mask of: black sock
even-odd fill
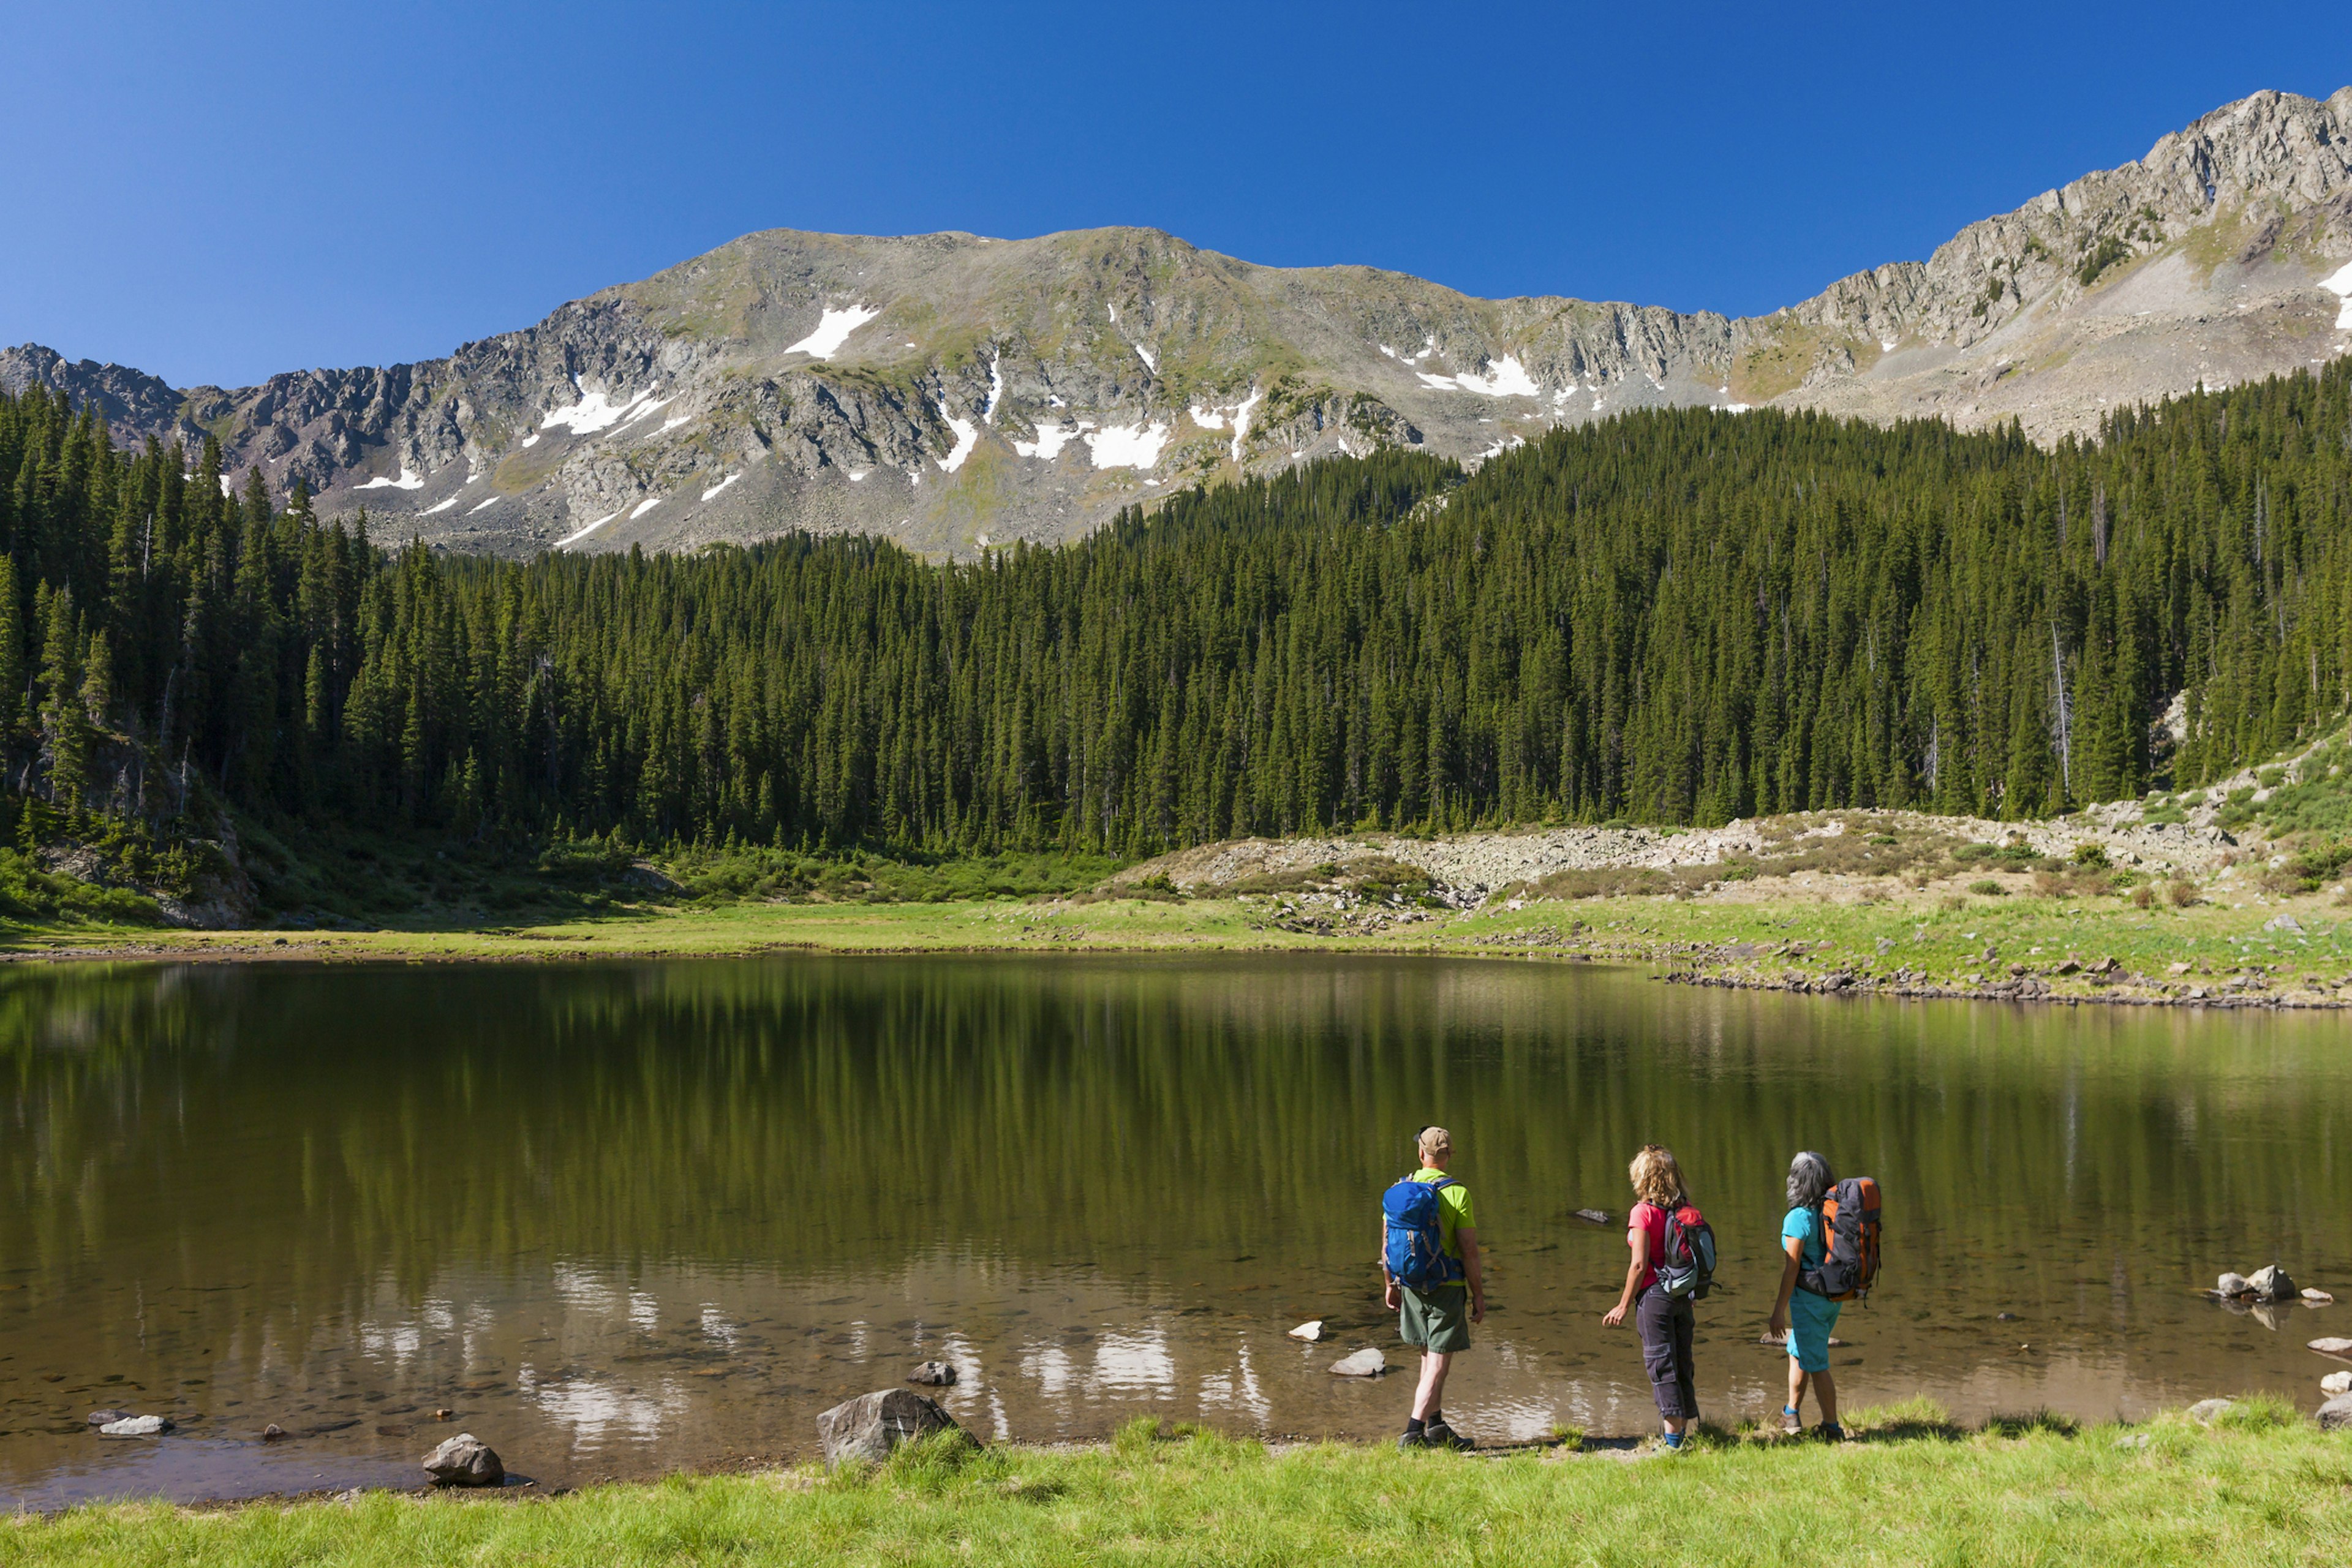
[[[1407,1436],[1417,1436],[1424,1431],[1426,1423],[1421,1417],[1408,1418],[1405,1430]]]
[[[1441,1426],[1444,1424],[1442,1413],[1438,1408],[1432,1408],[1424,1419],[1425,1426],[1433,1427]]]

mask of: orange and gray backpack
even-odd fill
[[[1825,1257],[1817,1268],[1801,1272],[1797,1283],[1801,1289],[1832,1300],[1843,1301],[1865,1297],[1875,1283],[1881,1258],[1881,1208],[1878,1184],[1867,1176],[1842,1179],[1822,1203],[1821,1216],[1826,1240]]]

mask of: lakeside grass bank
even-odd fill
[[[511,1563],[600,1564],[1262,1563],[1582,1564],[1880,1563],[2318,1563],[2352,1560],[2352,1433],[2326,1433],[2276,1399],[2242,1401],[2208,1428],[2176,1412],[2128,1427],[2028,1416],[1963,1433],[1927,1402],[1854,1414],[1843,1446],[1709,1431],[1697,1451],[1671,1458],[1562,1442],[1466,1457],[1328,1443],[1282,1450],[1197,1430],[1171,1434],[1147,1417],[1106,1446],[1082,1449],[909,1447],[876,1468],[801,1468],[595,1487],[551,1497],[375,1494],[206,1510],[126,1502],[0,1522],[0,1560],[61,1564],[273,1565]]]
[[[418,961],[441,962],[726,957],[793,951],[842,953],[1348,952],[1591,961],[1648,966],[1662,975],[1780,989],[1816,989],[1836,975],[1846,989],[1969,995],[2031,981],[2014,999],[2315,1006],[2352,1005],[2352,913],[2328,893],[2140,907],[2116,898],[2042,897],[2025,889],[1986,897],[1852,888],[1822,879],[1735,884],[1706,896],[1635,895],[1496,904],[1476,911],[1423,910],[1379,931],[1322,932],[1289,896],[1209,898],[1011,898],[913,903],[647,902],[538,923],[437,924],[361,931],[170,930],[89,921],[0,928],[0,956],[17,959]]]

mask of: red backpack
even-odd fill
[[[1802,1289],[1840,1302],[1865,1297],[1875,1283],[1881,1259],[1881,1208],[1878,1184],[1869,1176],[1841,1180],[1822,1202],[1821,1215],[1828,1247],[1820,1267],[1801,1272],[1797,1283]]]
[[[1656,1285],[1668,1298],[1705,1299],[1710,1292],[1717,1257],[1715,1235],[1700,1211],[1686,1202],[1667,1211],[1662,1239],[1661,1258],[1654,1267]]]

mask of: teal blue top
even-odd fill
[[[1804,1241],[1801,1258],[1801,1267],[1807,1269],[1818,1268],[1825,1258],[1827,1248],[1825,1230],[1819,1210],[1806,1207],[1795,1207],[1789,1210],[1784,1219],[1781,1234],[1782,1240],[1802,1237]]]

